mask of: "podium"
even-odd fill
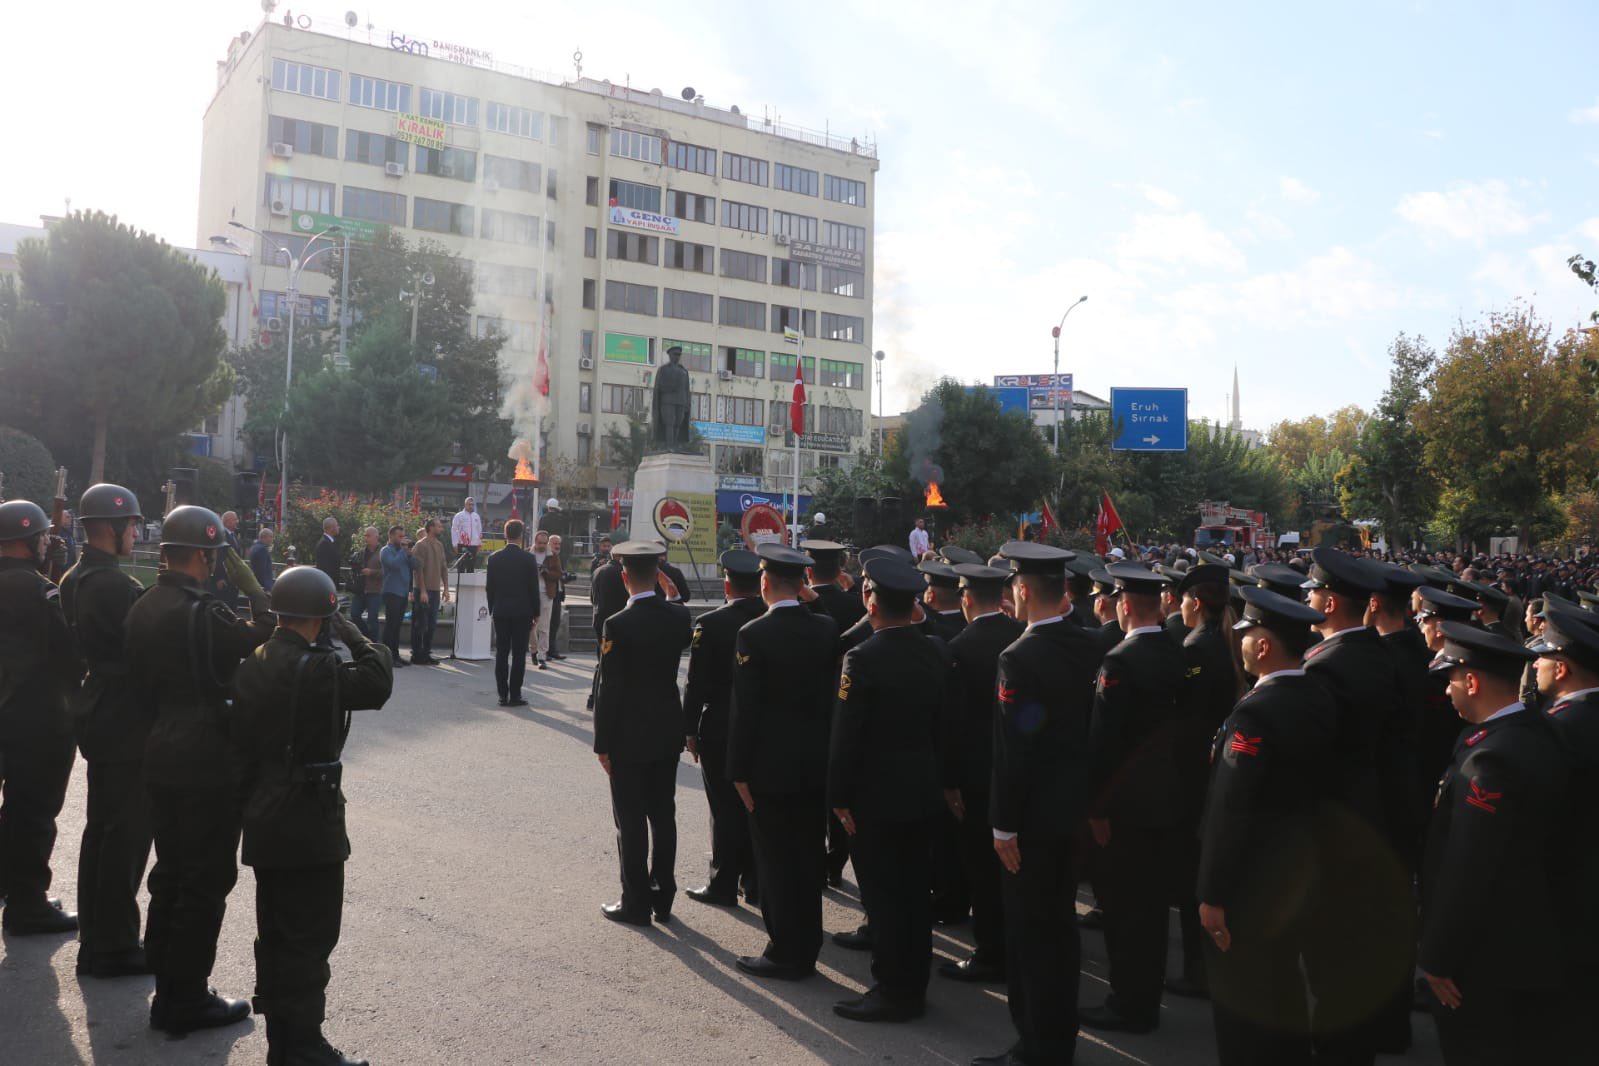
[[[455,577],[456,617],[453,656],[458,659],[472,661],[485,661],[492,658],[492,628],[486,592],[486,573],[482,571],[467,573],[457,573]]]

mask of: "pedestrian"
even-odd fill
[[[224,546],[220,516],[204,508],[185,504],[165,515],[160,536],[162,569],[155,584],[129,610],[125,626],[129,686],[142,712],[153,719],[145,754],[145,778],[149,792],[156,861],[148,880],[150,898],[146,930],[146,956],[156,981],[150,1012],[150,1027],[173,1034],[238,1023],[251,1013],[247,1001],[221,998],[207,988],[228,895],[235,883],[242,816],[239,773],[225,731],[230,683],[241,659],[272,634],[269,600],[241,559],[230,555],[230,578],[248,594],[252,619],[246,623],[204,587],[214,567],[212,555]]]
[[[382,575],[381,593],[384,606],[383,643],[388,647],[393,666],[399,668],[408,665],[399,655],[399,641],[416,569],[416,561],[404,543],[404,528],[396,523],[388,529],[388,542],[379,553]]]
[[[382,604],[383,572],[381,554],[383,546],[380,533],[376,526],[368,526],[363,531],[363,543],[351,556],[349,564],[352,576],[350,584],[351,596],[350,615],[370,640],[380,640],[382,633],[378,620]]]
[[[47,896],[52,877],[50,859],[56,837],[56,819],[63,805],[75,755],[73,737],[67,713],[68,700],[82,675],[57,589],[41,572],[47,561],[50,521],[41,507],[21,499],[0,503],[0,677],[5,681],[0,687],[0,895],[7,899],[0,921],[7,935],[54,934],[76,931],[79,919]]]
[[[432,666],[439,661],[432,657],[431,651],[441,603],[449,603],[448,571],[446,555],[441,539],[442,521],[429,517],[411,551],[415,562],[415,605],[412,613],[411,662]]]
[[[535,533],[532,556],[540,574],[538,589],[540,609],[535,625],[534,639],[535,663],[540,670],[547,670],[550,645],[550,627],[555,598],[559,591],[560,579],[560,561],[558,556],[553,556],[549,548],[550,534],[543,529]]]
[[[275,581],[271,548],[276,535],[273,529],[263,526],[258,531],[256,541],[250,545],[247,560],[257,581],[269,593]]]
[[[522,688],[530,634],[539,612],[539,573],[532,556],[520,545],[525,526],[518,518],[506,522],[506,545],[490,556],[486,566],[485,588],[488,607],[493,620],[495,641],[495,674],[500,706],[526,706]]]
[[[483,528],[481,515],[476,511],[475,500],[468,496],[463,503],[463,508],[453,516],[451,524],[451,542],[458,554],[460,573],[475,573],[477,558],[482,546]],[[509,522],[505,532],[507,541],[514,539],[509,534]]]
[[[590,562],[589,566],[591,578],[598,569],[611,561],[612,542],[610,536],[602,536],[598,542],[595,553]]]
[[[686,747],[700,765],[709,811],[711,846],[708,881],[702,886],[686,890],[690,899],[711,905],[736,906],[740,889],[751,907],[759,904],[759,883],[751,836],[750,817],[729,774],[728,734],[735,659],[735,642],[741,627],[767,611],[761,595],[760,557],[741,548],[723,552],[718,561],[724,575],[725,605],[700,617],[693,628],[684,701]]]
[[[930,549],[930,537],[926,528],[925,519],[919,517],[914,520],[914,526],[908,537],[908,545],[913,562],[919,562]]]
[[[793,980],[812,975],[823,940],[822,911],[829,725],[832,715],[838,625],[828,614],[814,612],[800,600],[807,568],[816,564],[812,555],[774,543],[759,544],[759,596],[766,610],[737,631],[728,735],[727,772],[749,819],[767,943],[760,955],[740,956],[735,965],[753,976]]]
[[[1337,712],[1330,695],[1301,668],[1312,625],[1322,618],[1314,609],[1260,587],[1246,587],[1244,616],[1238,623],[1244,667],[1257,681],[1239,700],[1213,739],[1197,881],[1198,913],[1207,943],[1206,964],[1218,1052],[1222,1066],[1310,1066],[1309,1007],[1298,964],[1314,914],[1311,902],[1318,882],[1317,824],[1324,817],[1336,752]]]
[[[549,627],[547,660],[565,661],[566,656],[558,651],[558,639],[564,612],[563,606],[566,596],[566,586],[569,576],[568,572],[564,569],[565,563],[562,549],[563,543],[560,535],[551,535],[549,539],[549,549],[553,562],[552,566],[557,576],[555,593],[551,599],[551,617]]]
[[[150,724],[126,685],[125,619],[144,589],[121,568],[121,561],[132,556],[137,526],[142,520],[138,498],[124,487],[102,483],[85,490],[78,508],[87,536],[79,562],[62,578],[61,603],[73,633],[76,650],[87,669],[82,688],[73,694],[71,715],[87,769],[88,801],[78,866],[79,943],[77,972],[105,978],[149,973],[140,937],[141,919],[138,894],[153,843],[142,763]]]
[[[236,608],[239,594],[228,576],[225,564],[225,553],[219,551],[217,563],[212,575],[212,592],[220,600],[231,608]],[[243,554],[237,535],[238,518],[235,511],[226,511],[221,514],[226,548],[230,549],[237,554]]]
[[[594,702],[594,751],[609,779],[621,873],[622,899],[601,908],[607,919],[637,926],[669,921],[676,888],[674,872],[676,849],[675,802],[676,769],[684,746],[683,707],[676,681],[682,653],[690,644],[692,627],[688,609],[657,592],[658,562],[665,549],[652,541],[632,541],[616,546],[612,554],[622,561],[622,578],[629,597],[626,605],[605,621],[601,643],[601,658]]]
[[[243,661],[233,679],[233,741],[244,771],[243,864],[253,867],[256,882],[255,1011],[265,1017],[269,1063],[363,1066],[332,1047],[323,1035],[330,956],[339,939],[344,893],[344,864],[350,856],[340,758],[353,711],[381,708],[391,694],[393,674],[387,650],[370,642],[355,624],[337,612],[337,593],[324,574],[312,566],[287,569],[270,596],[276,627],[271,637]],[[331,622],[331,630],[351,651],[349,663],[319,640]]]
[[[322,521],[322,535],[317,542],[314,555],[314,564],[334,581],[336,588],[342,588],[340,558],[337,540],[341,528],[336,517],[328,516]]]

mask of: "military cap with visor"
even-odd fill
[[[1257,626],[1284,635],[1306,635],[1311,626],[1324,621],[1325,615],[1300,601],[1259,586],[1244,586],[1239,589],[1239,595],[1244,603],[1241,619],[1232,626],[1233,630],[1246,630]]]
[[[0,503],[0,541],[12,541],[25,539],[47,533],[50,526],[49,518],[37,504],[21,499]]]
[[[1123,562],[1112,564],[1106,567],[1106,573],[1114,580],[1115,594],[1129,592],[1134,594],[1155,595],[1172,582],[1164,575],[1150,570],[1137,563]]]
[[[934,587],[953,589],[959,587],[959,577],[953,568],[946,563],[931,561],[919,563],[917,568],[925,577],[927,585]]]
[[[86,489],[80,498],[77,515],[80,520],[107,520],[127,518],[143,518],[137,496],[124,487],[109,483],[98,483]]]
[[[960,587],[997,595],[1014,575],[1010,569],[990,566],[979,563],[962,563],[954,566],[953,570],[958,575]]]
[[[1364,566],[1373,577],[1382,581],[1385,587],[1382,591],[1386,595],[1407,598],[1412,591],[1426,584],[1426,578],[1410,569],[1394,564],[1371,559],[1363,560]]]
[[[1466,623],[1445,621],[1439,627],[1445,643],[1429,665],[1430,673],[1444,673],[1462,666],[1508,680],[1519,678],[1526,665],[1537,657],[1537,653],[1506,637]]]
[[[1301,583],[1301,587],[1308,590],[1323,588],[1330,589],[1333,593],[1349,596],[1366,596],[1384,589],[1385,583],[1369,572],[1359,559],[1333,548],[1317,547],[1311,553],[1312,565],[1307,579]]]
[[[159,539],[160,547],[185,547],[208,550],[219,548],[225,544],[225,532],[221,519],[215,512],[197,505],[182,505],[167,514],[163,520]]]
[[[886,558],[910,564],[914,561],[908,549],[896,545],[886,544],[871,546],[858,553],[858,558],[863,568],[869,560]]]
[[[978,553],[969,549],[953,545],[949,545],[940,550],[940,555],[943,561],[952,566],[963,564],[982,564],[984,560]]]
[[[1292,567],[1278,563],[1261,563],[1249,568],[1248,577],[1259,587],[1265,588],[1291,599],[1304,599],[1302,588],[1306,576]],[[1248,583],[1240,579],[1241,583]]]
[[[760,571],[760,558],[756,553],[743,549],[729,549],[721,554],[718,559],[718,564],[727,574],[745,577],[755,576]]]
[[[1102,567],[1093,570],[1089,575],[1093,583],[1093,596],[1114,596],[1116,592],[1115,582],[1107,570]]]
[[[1599,671],[1599,617],[1592,612],[1556,606],[1546,614],[1543,632],[1528,645],[1529,650],[1540,656],[1563,656],[1588,670]]]
[[[822,539],[807,539],[800,542],[799,548],[816,559],[825,562],[839,557],[847,550],[845,545],[834,541]]]
[[[1182,594],[1197,585],[1211,583],[1227,586],[1231,570],[1224,564],[1201,563],[1185,572],[1177,582],[1177,593]]]
[[[275,616],[297,618],[329,618],[338,608],[338,595],[332,579],[315,566],[299,565],[284,570],[277,578],[270,593],[270,610]]]
[[[1010,561],[1016,572],[1021,575],[1038,575],[1064,577],[1066,565],[1075,553],[1064,549],[1028,541],[1013,540],[1004,544],[1000,550],[1000,555]]]
[[[756,553],[761,561],[761,568],[776,577],[787,579],[803,578],[807,568],[815,565],[815,559],[804,552],[773,542],[757,544]]]
[[[1422,600],[1422,608],[1416,612],[1417,621],[1438,616],[1446,621],[1469,623],[1480,605],[1474,601],[1453,594],[1435,586],[1429,585],[1419,589],[1418,594]]]
[[[925,579],[919,570],[907,563],[896,559],[878,558],[865,563],[864,572],[868,589],[880,588],[886,591],[914,596],[921,593],[926,587]]]

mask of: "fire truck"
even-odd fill
[[[1276,539],[1270,528],[1269,517],[1263,512],[1231,507],[1228,501],[1219,502],[1206,500],[1199,503],[1200,523],[1194,531],[1193,546],[1203,550],[1256,549],[1275,546]]]

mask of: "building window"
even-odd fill
[[[416,197],[413,206],[413,228],[466,236],[471,236],[473,232],[474,210],[471,206]]]
[[[477,168],[477,152],[454,148],[436,149],[416,146],[414,171],[441,177],[471,182],[476,180]]]
[[[295,317],[296,323],[324,326],[328,324],[330,316],[330,299],[323,297],[312,297],[302,294],[297,297],[298,313]],[[284,319],[288,317],[289,304],[286,292],[262,291],[260,298],[260,314],[263,319],[275,318]]]
[[[484,185],[491,190],[495,187],[535,193],[540,189],[541,168],[539,163],[485,154],[483,161]]]
[[[657,315],[657,289],[652,286],[639,285],[611,280],[607,280],[605,292],[605,309],[651,316]]]
[[[530,215],[489,209],[485,208],[481,213],[479,236],[483,239],[530,245],[538,243],[540,229],[539,217]]]
[[[690,420],[708,422],[712,420],[712,396],[707,393],[691,393],[691,401]],[[685,353],[685,364],[687,359]]]
[[[809,266],[799,261],[774,257],[772,261],[772,284],[795,288],[799,288],[803,277],[805,290],[817,291],[817,268],[813,265]]]
[[[668,167],[695,172],[714,177],[716,172],[716,150],[680,142],[669,142],[666,146],[665,162]]]
[[[621,229],[612,228],[607,230],[607,258],[658,266],[659,256],[659,238],[645,234]]]
[[[583,466],[592,462],[592,437],[588,435],[581,435],[577,438],[576,457],[576,462]]]
[[[663,290],[662,311],[663,317],[675,318],[706,322],[713,322],[713,299],[712,295],[668,288]]]
[[[717,473],[730,474],[763,475],[764,453],[763,448],[731,445],[718,445],[714,450],[714,460]]]
[[[494,131],[534,140],[543,140],[543,112],[490,101],[487,107],[487,128]]]
[[[744,279],[762,283],[766,282],[766,267],[767,261],[765,256],[725,249],[720,251],[721,263],[721,273],[724,277]]]
[[[641,387],[615,384],[601,384],[601,413],[636,415],[643,416],[648,410],[645,389]]]
[[[612,205],[656,213],[660,213],[661,203],[661,191],[658,187],[612,179],[609,184],[609,195]]]
[[[794,353],[774,352],[769,355],[770,370],[769,375],[771,380],[793,383],[794,370],[798,355]],[[817,358],[807,356],[804,362],[803,379],[806,385],[816,385]]]
[[[419,114],[449,124],[477,127],[478,123],[478,99],[426,88],[421,88],[419,94]]]
[[[795,240],[816,243],[817,219],[811,217],[780,211],[773,211],[773,234],[783,235]]]
[[[768,163],[764,160],[757,159],[728,152],[723,152],[723,178],[763,186],[768,185]]]
[[[763,331],[766,327],[766,304],[759,302],[736,299],[724,296],[720,302],[720,325]]]
[[[560,116],[552,116],[550,121],[549,140],[550,146],[557,148],[562,146],[566,138],[567,119]]]
[[[480,340],[496,336],[503,338],[504,346],[507,350],[531,352],[536,346],[536,338],[534,324],[530,322],[512,320],[492,316],[478,315],[476,335]]]
[[[769,428],[784,436],[786,445],[793,446],[790,411],[792,406],[790,401],[774,401],[771,405]],[[806,404],[803,413],[804,432],[815,432],[816,414],[817,407],[813,404]]]
[[[289,266],[292,260],[302,258],[311,235],[268,232],[265,240],[258,243],[262,265]],[[281,249],[287,249],[289,258],[285,258]]]
[[[340,98],[340,71],[274,58],[272,68],[272,87],[277,90],[336,101]]]
[[[345,160],[380,166],[392,162],[409,167],[409,144],[389,136],[350,129],[346,131]]]
[[[668,193],[668,209],[666,213],[673,217],[715,225],[715,197],[674,190]]]
[[[824,180],[823,189],[823,197],[830,201],[857,206],[865,206],[865,186],[863,182],[827,175]]]
[[[730,371],[737,377],[764,378],[765,352],[735,347],[724,347],[722,351],[724,364],[723,369]]]
[[[477,267],[474,279],[475,291],[486,294],[510,296],[533,300],[537,298],[537,272],[534,268],[490,263],[483,263]]]
[[[764,401],[754,398],[723,395],[718,395],[715,402],[716,412],[716,421],[740,425],[764,425]]]
[[[595,155],[600,155],[602,127],[596,124],[590,123],[586,127],[586,149],[588,154]]]
[[[334,194],[335,186],[331,183],[310,181],[277,176],[268,174],[265,186],[265,203],[270,207],[281,205],[290,212],[307,211],[326,214],[334,214]]]
[[[584,233],[584,257],[593,258],[597,256],[597,230],[593,227],[586,227]]]
[[[820,269],[822,290],[833,295],[860,298],[864,297],[864,273],[833,267],[822,266]]]
[[[586,177],[585,196],[585,203],[589,206],[598,206],[598,201],[599,181],[598,177],[592,176]]]
[[[824,405],[814,408],[817,412],[816,431],[849,436],[863,436],[863,411],[852,407],[828,406]]]
[[[672,268],[696,271],[711,275],[714,271],[715,248],[708,245],[681,241],[668,238],[665,243],[665,266]]]
[[[864,343],[864,318],[823,312],[821,318],[821,335],[827,339],[859,343]]]
[[[730,228],[765,234],[767,230],[767,208],[723,200],[722,224]]]
[[[779,163],[775,165],[773,176],[773,187],[779,189],[810,196],[816,196],[818,191],[818,172],[811,170],[803,169]]]
[[[833,247],[864,251],[865,245],[865,231],[863,227],[828,221],[824,223],[823,234],[823,243]]]
[[[394,112],[410,112],[410,85],[351,74],[349,102],[359,106]]]
[[[586,309],[595,309],[596,305],[596,283],[594,279],[584,279],[582,293],[582,306]]]
[[[287,144],[297,153],[337,158],[338,152],[338,127],[309,121],[269,116],[268,145]]]
[[[864,368],[862,363],[834,360],[823,358],[820,363],[819,373],[821,386],[844,387],[858,389],[862,388],[864,383]]]
[[[345,186],[342,195],[342,216],[351,218],[374,221],[402,227],[406,225],[406,196],[402,194]]]
[[[548,200],[556,200],[558,197],[558,173],[555,167],[550,167],[547,172],[546,195]]]
[[[771,332],[782,333],[786,329],[799,330],[799,308],[773,304],[771,310]],[[804,334],[808,337],[816,338],[816,311],[807,308],[804,313]]]
[[[593,330],[582,330],[580,334],[580,355],[584,358],[592,359],[594,355],[594,339],[595,335]]]
[[[592,413],[592,384],[589,382],[581,382],[579,385],[579,413],[584,414],[588,414]]]
[[[768,459],[767,476],[776,480],[780,483],[788,481],[795,476],[795,453],[791,446],[780,450],[775,449],[766,453]],[[803,450],[799,454],[799,472],[804,476],[815,469],[815,452]],[[807,425],[807,432],[812,432]]]
[[[664,339],[662,348],[667,349],[676,346],[683,348],[682,364],[687,370],[708,373],[713,371],[713,350],[711,344],[670,339]]]
[[[661,161],[661,137],[613,127],[610,136],[610,150],[612,156],[627,158],[658,165]]]

